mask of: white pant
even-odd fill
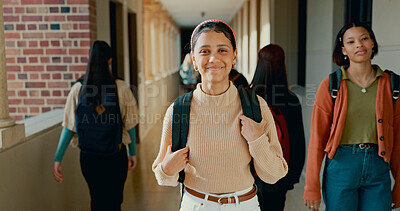
[[[180,211],[260,211],[257,195],[251,199],[239,203],[231,204],[223,204],[221,205],[215,202],[204,199],[199,198],[190,194],[185,190],[182,200]],[[209,196],[222,197],[235,197],[237,200],[237,196],[242,195],[251,191],[253,187],[251,187],[244,190],[235,192],[230,194],[217,195],[196,191],[208,195],[206,198]]]

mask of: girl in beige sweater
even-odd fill
[[[154,172],[159,185],[176,186],[179,172],[185,168],[185,193],[182,200],[180,211],[203,210],[250,210],[259,211],[259,206],[254,185],[254,179],[250,171],[250,160],[254,159],[254,165],[258,176],[267,183],[274,183],[287,174],[288,169],[276,133],[274,121],[267,104],[262,98],[258,96],[263,120],[259,124],[243,115],[240,99],[237,89],[229,80],[229,74],[237,59],[236,39],[233,31],[229,25],[219,20],[208,20],[198,25],[193,32],[191,42],[191,54],[195,70],[200,72],[202,79],[202,83],[197,85],[191,103],[189,129],[186,148],[173,152],[171,150],[171,128],[173,105],[168,108],[164,121],[160,149],[157,157],[152,166]]]

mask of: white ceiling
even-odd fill
[[[204,20],[211,19],[219,19],[229,23],[237,12],[242,6],[246,0],[158,0],[162,4],[164,9],[167,10],[174,20],[179,27],[194,27]],[[202,18],[202,12],[206,13]]]

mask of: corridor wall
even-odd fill
[[[278,44],[282,46],[286,53],[286,60],[288,73],[288,80],[290,85],[295,85],[297,82],[298,34],[297,36],[298,26],[297,22],[298,16],[298,4],[297,0],[246,0],[238,11],[231,22],[233,28],[237,35],[238,57],[237,69],[244,75],[250,83],[253,78],[256,66],[258,51],[263,47],[271,43]]]
[[[400,27],[398,27],[398,20],[400,20],[400,14],[397,12],[400,8],[400,1],[382,0],[373,2],[372,27],[378,41],[379,47],[379,52],[377,56],[373,59],[373,63],[379,64],[383,69],[391,69],[400,75],[400,40],[399,36],[400,32]]]
[[[90,199],[88,187],[81,173],[79,162],[79,149],[69,147],[65,154],[63,162],[63,168],[64,178],[63,183],[59,184],[54,180],[52,175],[54,154],[61,131],[60,122],[57,126],[47,129],[26,139],[24,143],[20,144],[0,153],[0,186],[2,190],[0,193],[0,210],[33,210],[31,211],[48,210],[66,211],[75,210],[89,210],[90,204]]]
[[[163,8],[162,3],[151,0],[143,0],[143,41],[142,45],[143,49],[143,76],[140,103],[140,114],[141,136],[145,136],[150,131],[153,126],[162,122],[166,109],[179,94],[181,85],[178,73],[180,62],[180,32],[178,27],[168,13]]]

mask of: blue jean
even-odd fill
[[[392,203],[390,172],[390,167],[389,163],[385,162],[382,157],[378,156],[378,146],[366,149],[361,149],[351,146],[339,145],[337,150],[333,159],[326,158],[322,190],[323,196],[327,211],[390,211]]]

